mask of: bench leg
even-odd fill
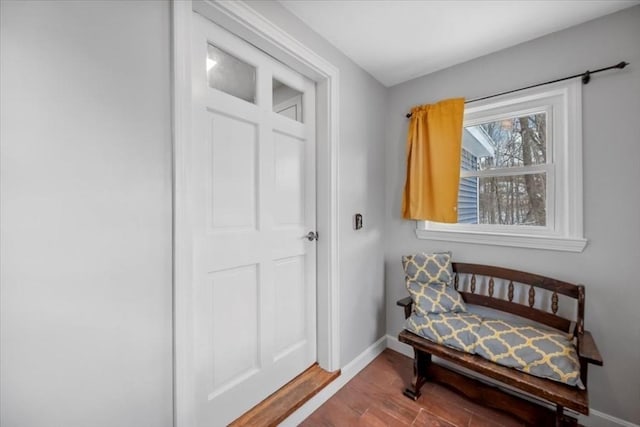
[[[417,400],[421,396],[420,390],[426,381],[427,379],[427,369],[431,361],[431,354],[420,351],[414,348],[414,375],[410,387],[406,388],[403,394],[413,400]]]
[[[564,408],[559,405],[556,408],[556,418],[555,423],[556,427],[578,427],[578,423],[576,418],[569,416],[564,414]]]
[[[564,426],[563,407],[559,405],[557,405],[556,410],[556,421],[555,423],[556,427],[562,427]]]

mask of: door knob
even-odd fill
[[[318,233],[313,231],[310,231],[305,237],[310,241],[318,240]]]

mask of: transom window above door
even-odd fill
[[[207,47],[207,55],[206,62],[207,78],[209,86],[251,103],[256,103],[256,67],[247,63],[240,59],[209,43]]]
[[[254,65],[250,64],[210,43],[207,44],[206,70],[208,85],[212,88],[253,104],[257,104],[257,69]],[[272,107],[273,112],[301,123],[303,122],[303,92],[290,86],[274,76],[271,81]]]
[[[272,81],[272,96],[273,112],[302,123],[303,122],[302,105],[303,93],[300,91],[291,87],[275,78]]]

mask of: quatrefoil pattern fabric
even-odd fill
[[[466,307],[460,294],[454,289],[443,283],[436,283],[424,284],[411,280],[407,279],[406,284],[408,290],[413,300],[414,313],[424,316],[430,313],[461,312],[466,312]]]
[[[575,348],[566,335],[556,332],[535,327],[531,325],[520,325],[502,320],[486,319],[476,330],[477,340],[475,353],[487,359],[502,365],[512,367],[536,376],[550,379],[574,386],[583,387],[580,378],[580,365]]]
[[[403,256],[402,262],[405,273],[406,279],[423,284],[438,282],[439,283],[451,284],[453,276],[451,261],[451,253],[447,252],[430,254],[422,253],[413,255]]]
[[[471,313],[449,313],[430,313],[425,316],[414,313],[405,322],[405,329],[429,340],[458,350],[477,355],[501,365],[517,369],[532,375],[553,380],[584,389],[580,376],[580,363],[574,345],[565,334],[529,325],[495,319],[486,319]]]
[[[482,320],[480,316],[469,313],[439,313],[426,316],[421,316],[414,314],[407,319],[405,323],[405,329],[432,341],[455,349],[471,353],[474,351],[477,338],[473,331],[479,326]]]

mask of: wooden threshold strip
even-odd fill
[[[313,365],[271,395],[234,421],[229,425],[233,427],[246,426],[276,426],[299,408],[340,375],[340,370],[332,372],[325,371],[316,362]]]

